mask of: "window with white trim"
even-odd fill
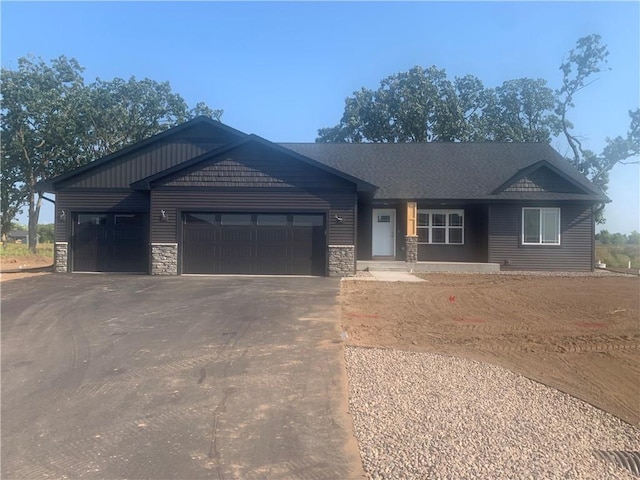
[[[560,245],[560,208],[523,207],[522,212],[522,245]]]
[[[417,232],[419,244],[456,244],[460,245],[464,243],[464,210],[453,210],[435,209],[431,210],[419,209],[418,211]]]

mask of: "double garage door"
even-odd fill
[[[326,253],[325,215],[319,214],[246,213],[191,212],[183,214],[182,231],[182,273],[191,274],[286,274],[325,275],[326,267]]]

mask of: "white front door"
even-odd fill
[[[395,209],[373,209],[372,228],[372,256],[376,256],[395,257]]]

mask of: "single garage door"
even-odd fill
[[[325,255],[326,249],[325,214],[239,213],[213,213],[191,212],[183,215],[182,268],[182,273],[190,274],[282,274],[325,275]]]
[[[139,213],[79,213],[74,216],[73,234],[71,247],[73,272],[109,272],[148,273],[148,215]]]

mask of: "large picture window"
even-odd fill
[[[522,209],[522,245],[560,245],[560,208],[548,208],[526,207]]]
[[[464,210],[439,210],[441,209],[429,210],[419,209],[417,227],[418,243],[427,244],[456,244],[460,245],[464,243]]]

